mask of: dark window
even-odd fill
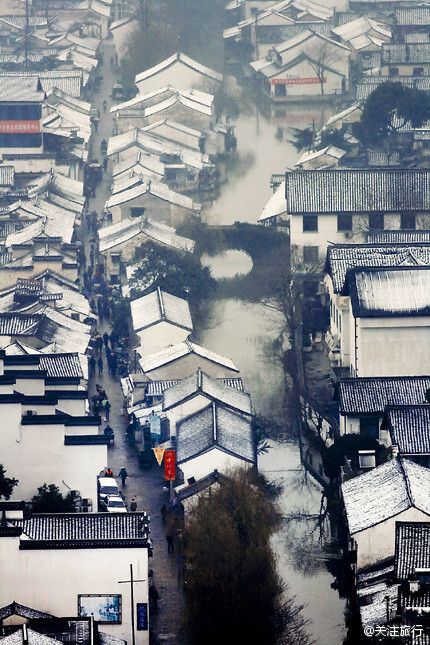
[[[352,231],[352,215],[350,214],[339,214],[337,217],[337,230],[340,231]]]
[[[281,84],[277,84],[276,86],[275,84],[275,96],[278,97],[282,97],[286,96],[287,92],[286,91],[286,86]]]
[[[166,167],[165,174],[166,181],[175,181],[177,177],[177,169],[167,168]]]
[[[421,67],[414,67],[413,70],[413,76],[423,76],[424,73],[424,69]]]
[[[111,256],[111,260],[113,264],[119,264],[120,260],[120,254],[118,253],[112,253]]]
[[[304,215],[303,218],[303,232],[317,232],[318,230],[318,216],[316,215]]]
[[[111,274],[110,276],[110,280],[111,284],[119,284],[119,275],[117,274]]]
[[[130,212],[131,217],[139,217],[143,215],[145,211],[145,208],[143,207],[131,207]]]
[[[369,416],[360,418],[360,434],[369,436],[378,439],[379,437],[379,417]]]
[[[415,230],[416,226],[416,214],[412,212],[404,212],[406,213],[401,213],[400,218],[400,225],[402,230]]]
[[[303,249],[303,259],[305,263],[310,264],[316,264],[318,261],[318,246],[304,246]]]
[[[376,212],[374,213],[369,213],[369,230],[383,230],[384,228],[384,214],[381,212]]]
[[[389,74],[391,77],[395,77],[399,76],[399,68],[394,67],[389,69]]]
[[[71,315],[71,319],[77,321],[79,321],[79,314],[77,313],[72,313]]]

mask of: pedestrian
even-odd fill
[[[103,360],[101,356],[100,355],[97,361],[98,370],[99,376],[103,374]]]
[[[167,512],[168,510],[166,504],[163,504],[161,508],[162,522],[165,523],[166,523],[167,516]]]
[[[106,156],[103,161],[103,168],[105,172],[107,169],[108,164],[108,160]]]
[[[107,102],[105,99],[103,102],[103,111],[106,112],[107,108]]]
[[[109,335],[106,331],[103,335],[103,339],[105,346],[106,350],[108,347],[109,339]]]
[[[137,503],[135,499],[136,498],[132,498],[130,505],[130,511],[132,512],[136,512],[137,508]]]
[[[124,486],[126,482],[126,479],[128,476],[127,472],[125,467],[122,467],[119,472],[118,476],[121,478],[122,484]]]
[[[113,477],[113,472],[111,468],[109,466],[106,470],[105,475],[107,477]]]
[[[110,410],[111,406],[107,398],[102,401],[102,404],[105,410],[105,413],[106,421],[109,421],[110,414]]]
[[[150,584],[148,592],[149,596],[149,602],[153,612],[157,611],[157,606],[159,598],[159,593],[157,589],[154,584]]]
[[[115,350],[116,342],[117,344],[118,339],[117,335],[112,332],[110,335],[110,339],[112,350]]]
[[[95,343],[96,349],[98,353],[101,353],[103,346],[103,340],[101,336],[98,336],[95,341]]]
[[[166,539],[168,547],[168,554],[173,554],[174,552],[173,540],[173,536],[169,533],[166,535]]]
[[[89,376],[91,377],[95,375],[96,362],[94,357],[92,354],[89,358]]]
[[[111,358],[111,362],[110,367],[111,374],[115,379],[116,375],[117,367],[118,363],[117,358],[115,354],[113,354]]]

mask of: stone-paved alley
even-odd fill
[[[168,503],[168,491],[164,490],[163,467],[159,467],[155,459],[150,469],[144,470],[139,467],[137,449],[126,440],[125,430],[126,424],[123,407],[124,399],[119,377],[113,378],[108,371],[105,350],[103,346],[102,355],[104,366],[103,375],[90,378],[89,384],[89,399],[96,394],[95,387],[97,382],[106,390],[111,406],[109,425],[115,430],[115,444],[108,448],[108,464],[113,470],[128,509],[133,496],[137,503],[137,510],[145,510],[151,517],[151,537],[153,541],[153,557],[149,564],[153,574],[153,581],[159,593],[158,610],[149,617],[153,643],[169,643],[173,645],[180,645],[184,641],[178,636],[183,605],[182,591],[179,585],[180,557],[177,548],[172,556],[168,554],[165,525],[162,520],[161,511],[162,505]],[[103,157],[100,152],[100,143],[104,138],[107,142],[112,134],[113,120],[109,110],[112,105],[111,88],[118,80],[118,70],[114,69],[110,62],[115,55],[115,50],[112,40],[106,40],[101,45],[100,50],[103,55],[103,62],[97,70],[102,78],[98,91],[93,93],[91,100],[92,105],[100,110],[100,120],[97,131],[92,134],[92,157],[103,163]],[[97,186],[95,196],[89,199],[88,211],[97,211],[100,219],[105,203],[109,196],[112,179],[112,162],[110,161],[101,181]],[[129,477],[124,487],[117,476],[122,465],[126,467]],[[108,322],[98,326],[102,334],[106,331],[111,332]],[[84,240],[86,256],[89,257],[89,234]],[[103,417],[101,433],[107,424]],[[107,110],[103,110],[103,100],[107,101]]]

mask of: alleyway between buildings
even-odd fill
[[[104,346],[101,353],[104,364],[103,375],[91,377],[89,381],[89,401],[96,393],[95,385],[99,384],[105,389],[111,405],[109,424],[115,432],[115,444],[108,448],[108,464],[112,469],[120,488],[128,509],[132,498],[136,499],[138,511],[146,511],[150,516],[151,537],[153,542],[153,558],[150,562],[150,569],[153,573],[152,580],[159,593],[158,610],[150,616],[150,626],[154,643],[168,643],[172,645],[179,645],[183,642],[178,635],[183,604],[179,575],[181,568],[180,557],[176,548],[174,554],[168,554],[168,546],[165,538],[166,526],[162,519],[161,507],[169,501],[168,491],[164,486],[164,468],[158,466],[155,457],[150,469],[144,470],[139,467],[137,449],[126,440],[126,423],[123,406],[124,399],[119,377],[114,378],[109,374]],[[100,110],[100,120],[97,131],[92,136],[92,157],[102,163],[104,158],[100,151],[100,143],[104,138],[107,142],[112,135],[113,121],[108,109],[112,106],[111,91],[112,87],[118,80],[118,71],[113,68],[110,62],[115,56],[115,49],[111,39],[103,42],[100,49],[103,56],[103,62],[99,68],[102,79],[98,91],[94,93],[91,99],[92,106]],[[95,196],[89,199],[88,211],[97,211],[100,220],[102,216],[104,205],[109,196],[112,179],[112,161],[110,161],[101,181],[97,186]],[[84,239],[86,258],[90,258],[90,232],[84,227]],[[118,473],[124,465],[129,476],[124,486],[121,485]],[[109,322],[97,326],[101,334],[111,331]],[[107,424],[103,415],[101,433]],[[107,102],[106,113],[103,109],[103,101]],[[101,226],[107,223],[102,220]]]

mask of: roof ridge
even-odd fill
[[[408,475],[405,469],[403,462],[403,460],[399,457],[397,461],[398,461],[400,467],[401,473],[404,479],[407,495],[411,506],[414,506],[414,500],[411,489]]]

